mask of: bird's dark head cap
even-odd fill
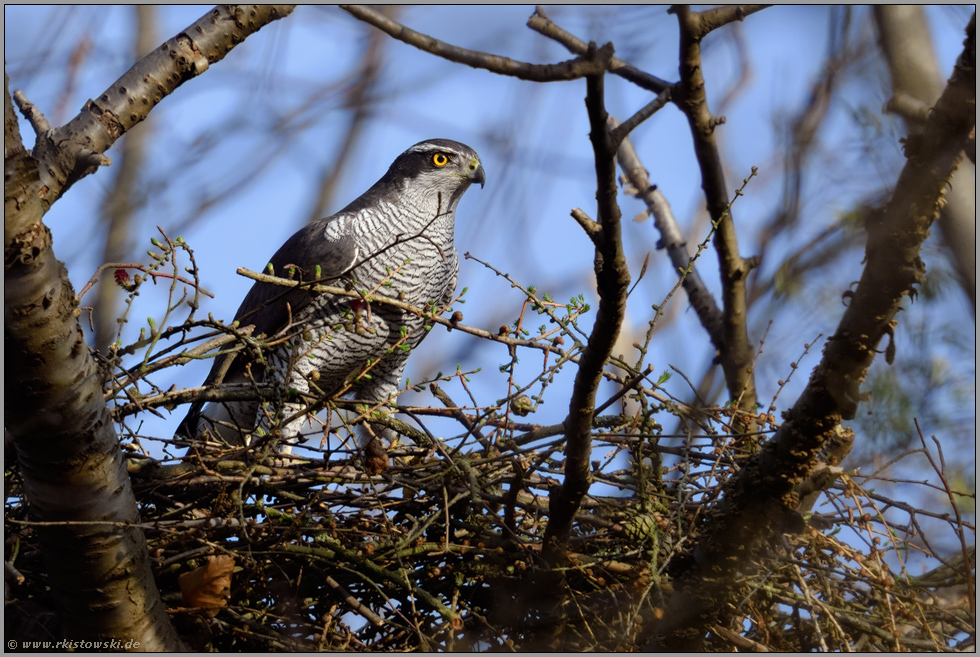
[[[486,175],[477,153],[467,145],[453,140],[437,138],[420,142],[409,148],[396,159],[391,168],[391,173],[401,173],[407,177],[415,177],[442,170],[463,179],[468,183],[478,182],[481,187],[485,185]]]

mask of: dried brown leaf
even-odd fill
[[[234,558],[226,555],[210,556],[207,564],[187,573],[179,575],[179,583],[183,598],[183,602],[186,607],[201,608],[206,616],[211,617],[215,616],[220,608],[226,605],[230,595],[231,579],[234,568]]]

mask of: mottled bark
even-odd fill
[[[928,109],[935,103],[943,88],[943,78],[940,72],[923,7],[916,5],[880,5],[874,7],[874,16],[879,35],[879,42],[891,76],[893,101],[901,103],[903,98],[912,98]],[[965,166],[960,168],[951,180],[945,195],[946,204],[941,210],[938,226],[963,291],[976,308],[976,227],[975,172],[975,167]],[[910,134],[920,134],[922,125],[906,117],[906,124]]]
[[[5,370],[8,374],[5,390],[5,423],[13,438],[28,500],[47,566],[49,584],[61,611],[64,636],[81,640],[134,639],[142,650],[171,651],[181,648],[153,579],[145,541],[134,496],[109,412],[102,394],[102,377],[86,343],[76,313],[75,295],[63,264],[54,255],[50,230],[42,223],[43,207],[38,195],[41,184],[36,162],[22,146],[5,78]]]

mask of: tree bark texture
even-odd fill
[[[880,45],[891,75],[893,99],[906,94],[930,108],[935,103],[943,89],[942,80],[923,7],[916,5],[881,5],[874,8],[874,17],[878,29]],[[975,309],[976,305],[976,224],[975,178],[968,165],[960,168],[951,180],[945,195],[946,204],[941,210],[938,226],[961,286]],[[910,135],[921,133],[922,126],[906,120]]]
[[[22,146],[9,92],[5,84],[5,371],[10,374],[5,391],[5,423],[13,437],[28,499],[48,571],[48,580],[61,611],[64,637],[95,640],[132,639],[144,650],[171,651],[181,647],[154,581],[133,491],[102,390],[102,376],[87,346],[76,314],[77,302],[65,268],[53,253],[51,233],[42,221],[43,209],[38,193],[41,185],[36,162]]]
[[[42,220],[47,210],[73,183],[111,162],[102,154],[120,137],[145,118],[154,106],[186,80],[201,74],[254,31],[291,11],[291,7],[221,6],[143,58],[64,126],[52,129],[43,115],[18,92],[18,101],[38,134],[33,151],[24,149],[5,73],[4,123],[5,291],[5,421],[16,450],[33,527],[39,538],[51,590],[61,612],[64,637],[76,640],[134,640],[130,648],[151,651],[174,651],[182,648],[155,584],[133,490],[103,393],[104,377],[92,355],[78,320],[77,300],[64,265],[55,256],[51,233]]]

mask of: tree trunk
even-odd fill
[[[155,583],[133,491],[102,390],[102,377],[86,343],[76,315],[77,302],[64,265],[54,257],[51,233],[44,224],[37,163],[22,145],[5,74],[5,368],[16,375],[5,390],[5,423],[12,435],[36,532],[47,564],[48,582],[62,614],[64,636],[73,640],[121,640],[120,648],[159,651],[176,651],[182,646],[167,615]]]

